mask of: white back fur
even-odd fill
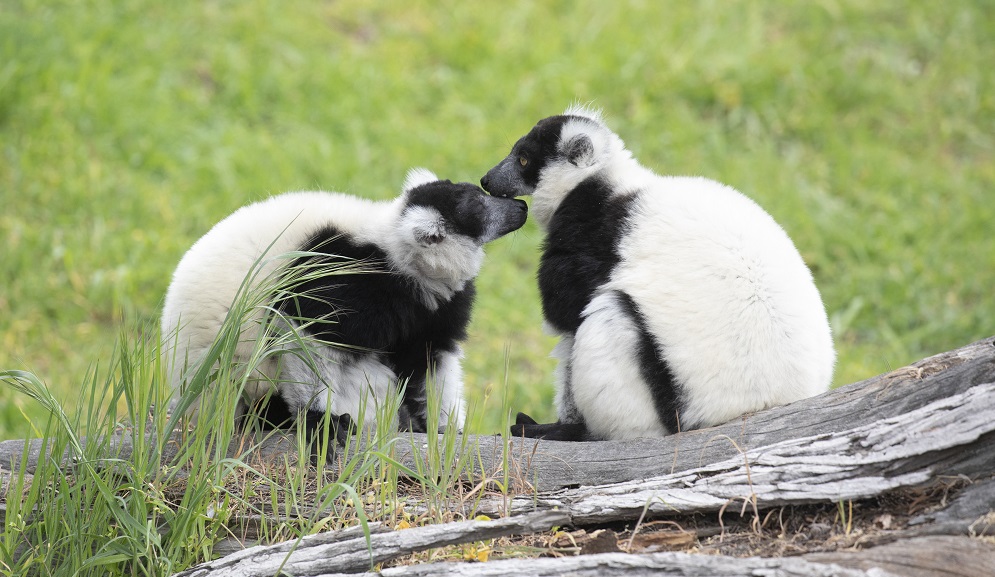
[[[165,299],[162,320],[165,358],[173,386],[178,387],[183,381],[182,365],[195,366],[212,345],[246,276],[259,263],[258,279],[265,279],[289,261],[283,255],[299,249],[309,236],[323,226],[331,224],[360,241],[371,242],[385,235],[400,209],[400,202],[375,202],[342,194],[322,192],[297,192],[283,194],[240,208],[216,225],[193,245],[181,260],[175,271]],[[259,310],[243,326],[243,336],[236,354],[247,360],[252,354],[265,311]],[[266,377],[273,377],[274,364],[263,370]]]

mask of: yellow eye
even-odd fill
[[[527,165],[529,160],[524,157],[519,157],[519,162],[522,167],[528,166]]]

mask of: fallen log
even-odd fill
[[[745,416],[724,425],[682,433],[658,439],[579,443],[514,439],[510,442],[511,467],[516,474],[540,491],[641,479],[682,471],[721,461],[752,449],[791,439],[847,430],[863,424],[907,413],[940,399],[961,393],[980,383],[995,382],[995,338],[988,338],[956,350],[931,357],[892,372],[833,390],[819,396]],[[502,467],[504,440],[500,437],[480,437],[472,444],[481,467],[477,474],[492,475]],[[425,443],[424,436],[412,435],[414,443]],[[413,462],[410,454],[401,454],[402,462]],[[401,443],[397,447],[403,451],[407,444]]]
[[[555,526],[569,523],[569,515],[560,512],[548,511],[492,521],[470,521],[442,524],[390,532],[374,532],[367,538],[353,526],[348,535],[337,537],[335,533],[307,536],[296,541],[267,546],[256,546],[192,568],[176,575],[178,577],[268,577],[285,572],[296,575],[319,575],[331,573],[358,573],[395,558],[423,550],[511,535],[529,534],[546,531]]]
[[[613,553],[573,557],[498,561],[486,563],[441,563],[391,568],[382,571],[383,577],[420,577],[424,576],[481,577],[512,575],[553,576],[630,577],[649,575],[690,577],[723,575],[730,577],[763,575],[783,577],[886,577],[892,575],[906,577],[989,577],[995,574],[995,549],[977,540],[966,538],[935,537],[919,539],[860,551],[812,554],[801,557],[767,558],[740,558],[720,555],[710,556],[681,553],[660,553],[641,555]]]
[[[907,413],[841,432],[794,439],[747,451],[738,457],[681,472],[647,479],[541,493],[535,497],[517,497],[511,501],[510,513],[549,509],[569,511],[574,524],[593,524],[635,519],[645,515],[678,514],[721,511],[733,503],[756,509],[817,502],[834,502],[867,498],[900,488],[926,485],[941,475],[975,477],[992,474],[995,452],[995,383],[986,383]],[[500,502],[493,503],[498,508],[505,506]]]
[[[885,572],[906,577],[990,577],[995,575],[995,550],[990,543],[965,537],[928,537],[909,539],[860,551],[840,551],[828,553],[816,553],[805,555],[803,559],[817,563],[829,563],[848,568],[875,572],[879,575]]]
[[[468,441],[476,467],[470,473],[478,478],[496,475],[504,466],[506,445],[512,474],[540,491],[641,479],[687,470],[727,459],[748,450],[790,439],[846,430],[861,424],[906,413],[943,398],[963,392],[975,385],[995,381],[995,336],[958,349],[933,356],[898,370],[833,390],[819,396],[745,416],[724,425],[681,433],[663,438],[607,442],[573,443],[527,439],[507,439],[501,436],[477,436]],[[26,472],[33,473],[41,455],[42,441],[0,441],[0,472],[16,470],[27,442]],[[273,435],[260,442],[253,458],[265,459],[297,453],[290,435]],[[412,466],[417,458],[413,449],[427,445],[428,437],[423,434],[408,434],[395,445],[401,463]],[[118,458],[127,459],[130,454],[130,439],[124,435],[109,443]],[[176,456],[176,440],[163,447],[163,460],[168,463]],[[229,450],[229,457],[243,452],[247,442],[236,438]]]
[[[773,577],[883,577],[887,575],[879,572],[873,573],[858,569],[846,569],[837,565],[813,562],[798,558],[771,559],[697,555],[681,553],[659,553],[643,555],[629,555],[622,552],[573,557],[496,561],[478,564],[442,563],[391,568],[379,573],[385,577],[423,577],[437,576],[460,577],[502,577],[510,575],[527,575],[537,577],[573,576],[610,577],[676,576],[685,577],[702,577],[725,576],[730,577],[766,575]],[[338,577],[328,573],[319,577]]]
[[[315,565],[303,566],[296,564],[289,558],[285,568],[296,574],[311,575],[315,577],[341,577],[346,575],[370,577],[502,577],[508,575],[529,575],[537,577],[554,577],[563,575],[601,577],[677,576],[685,577],[725,575],[729,577],[765,575],[783,577],[989,577],[995,573],[995,548],[978,540],[964,537],[932,537],[918,539],[857,551],[810,554],[800,557],[764,558],[754,557],[740,558],[723,555],[703,555],[671,552],[636,555],[621,553],[610,553],[553,558],[497,560],[484,563],[447,562],[409,565],[387,568],[378,573],[369,572],[359,573],[345,571],[325,572]],[[203,575],[213,577],[227,573],[198,573],[184,572],[179,575]]]

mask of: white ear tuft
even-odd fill
[[[445,227],[428,225],[428,226],[417,227],[413,229],[415,240],[423,247],[431,246],[442,242],[447,237]]]
[[[411,168],[407,174],[402,189],[405,193],[421,185],[433,182],[440,180],[434,173],[424,168]]]
[[[412,239],[421,247],[426,247],[437,244],[445,240],[447,233],[444,220],[436,209],[424,206],[413,206],[404,211],[400,228],[409,230]]]
[[[579,168],[587,168],[593,165],[596,159],[594,146],[590,136],[584,133],[580,133],[573,136],[562,146],[562,150],[570,163]]]
[[[576,116],[586,118],[603,125],[604,122],[601,109],[596,108],[591,104],[584,104],[577,102],[575,102],[566,109],[563,114],[569,116]]]

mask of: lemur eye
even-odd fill
[[[519,162],[522,167],[523,167],[527,166],[528,162],[528,159],[524,157],[519,157]]]

